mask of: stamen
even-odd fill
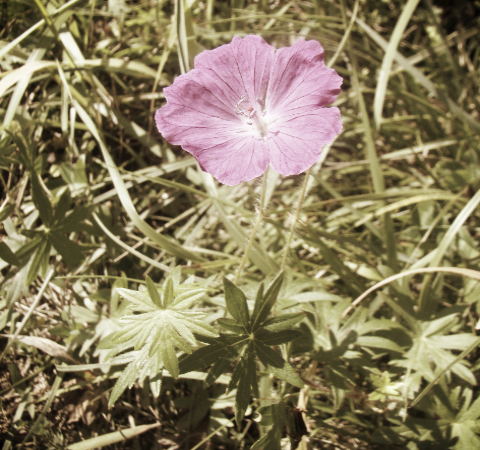
[[[250,126],[254,124],[255,120],[257,123],[260,115],[265,117],[266,113],[264,106],[264,101],[261,97],[257,97],[254,103],[250,102],[250,100],[247,94],[244,94],[239,100],[236,104],[234,108],[235,112],[240,116],[246,117],[246,124]],[[261,128],[265,127],[261,120],[257,125]],[[254,118],[257,117],[257,119]]]
[[[248,101],[248,97],[245,93],[237,103],[235,107],[235,112],[240,115],[245,115],[245,113],[244,109],[241,108],[241,104]]]

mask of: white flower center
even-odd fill
[[[235,113],[240,116],[242,122],[256,134],[258,138],[265,140],[267,139],[268,131],[268,119],[266,110],[264,108],[264,100],[259,97],[252,103],[246,93],[240,99],[235,106]]]

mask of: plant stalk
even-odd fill
[[[256,234],[261,223],[263,219],[264,212],[264,208],[266,189],[268,174],[268,167],[263,176],[262,182],[260,202],[258,209],[254,227],[251,234],[244,253],[240,262],[237,272],[235,276],[234,282],[235,286],[238,282],[249,253],[255,239]]]
[[[300,195],[297,206],[288,236],[287,237],[286,246],[281,265],[280,271],[283,271],[285,269],[286,263],[288,257],[291,244],[296,226],[303,203],[307,187],[309,175],[310,175],[311,167],[306,171]]]

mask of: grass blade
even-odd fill
[[[420,0],[408,0],[396,25],[386,50],[380,71],[374,101],[374,116],[377,129],[379,129],[382,121],[382,114],[384,101],[389,77],[393,61],[399,44],[406,27],[412,16]]]

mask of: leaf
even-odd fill
[[[117,291],[120,295],[122,297],[130,302],[135,305],[136,309],[140,311],[150,311],[156,309],[156,305],[152,301],[149,296],[145,293],[123,288],[117,288]]]
[[[122,373],[116,383],[111,393],[108,404],[108,406],[110,409],[113,405],[123,393],[127,387],[131,387],[137,375],[138,368],[134,360],[127,367]]]
[[[146,277],[146,284],[149,296],[153,303],[158,307],[163,309],[163,304],[161,300],[159,292],[156,286],[148,275]]]
[[[61,234],[56,232],[50,232],[47,236],[49,240],[55,249],[62,257],[65,262],[71,269],[75,268],[80,264],[83,259],[82,247],[80,245]]]
[[[56,224],[66,217],[65,216],[69,209],[71,204],[71,200],[70,191],[67,189],[65,189],[58,202],[55,208],[55,212],[54,213],[52,223]]]
[[[174,287],[172,278],[168,277],[165,283],[164,289],[163,300],[164,307],[167,308],[173,303],[174,299]]]
[[[405,29],[413,14],[420,0],[409,0],[403,9],[396,25],[385,53],[381,68],[378,77],[377,85],[375,93],[374,106],[374,115],[377,128],[380,128],[383,119],[382,116],[384,102],[387,86],[392,64],[399,44],[404,34]]]
[[[266,366],[271,366],[279,368],[283,367],[285,362],[281,355],[280,355],[272,349],[268,347],[260,342],[255,342],[255,350],[256,354],[261,362]]]
[[[235,389],[243,375],[244,375],[245,369],[245,358],[241,358],[237,363],[237,364],[232,374],[229,384],[227,388],[227,393],[231,392],[234,388]]]
[[[160,424],[152,424],[150,425],[143,425],[117,431],[85,440],[68,446],[66,450],[92,450],[117,443],[126,441],[126,440],[134,437],[160,426]]]
[[[290,328],[305,318],[305,313],[300,312],[298,313],[292,313],[279,315],[267,320],[263,325],[264,328],[270,331],[281,331]]]
[[[300,388],[304,388],[304,384],[300,377],[297,375],[291,366],[288,362],[284,361],[283,367],[278,368],[273,366],[268,366],[268,370],[276,377],[293,385]]]
[[[0,222],[2,222],[9,217],[14,210],[15,210],[15,205],[13,204],[9,204],[11,205],[4,206],[0,211]]]
[[[41,265],[45,258],[45,255],[48,255],[50,251],[50,246],[47,239],[42,239],[39,244],[37,248],[35,253],[30,261],[30,263],[26,279],[26,285],[30,285],[34,280],[37,276],[40,270]]]
[[[400,353],[404,353],[403,349],[396,343],[389,339],[377,336],[359,336],[356,341],[356,344],[360,346],[375,348],[384,349]]]
[[[61,220],[56,223],[53,228],[57,231],[68,234],[72,232],[77,232],[81,231],[81,227],[79,225],[86,219],[90,217],[91,213],[91,208],[83,206],[76,206],[71,213],[67,215]]]
[[[193,288],[188,291],[177,295],[171,304],[171,309],[176,310],[182,310],[190,307],[193,303],[201,298],[205,293],[206,289],[201,288],[197,289],[193,289]]]
[[[218,335],[217,331],[212,327],[206,323],[189,317],[188,322],[188,326],[191,330],[191,331],[196,333],[202,335],[202,336],[217,337]]]
[[[20,260],[18,258],[12,251],[5,242],[0,242],[0,259],[1,259],[11,265],[20,266],[21,264]]]
[[[159,397],[161,390],[162,383],[163,377],[163,372],[161,369],[158,374],[150,380],[150,388],[154,397],[157,398]]]
[[[283,282],[284,276],[284,272],[280,272],[277,276],[272,282],[265,293],[263,297],[259,297],[259,295],[257,295],[252,316],[252,322],[254,331],[258,329],[268,316],[272,308],[276,301],[280,291]]]
[[[30,175],[32,187],[32,199],[34,203],[45,226],[50,227],[52,220],[53,212],[51,203],[41,183],[40,183],[38,174],[36,172],[32,171]]]
[[[227,347],[227,351],[225,355],[217,360],[214,365],[210,370],[205,381],[205,385],[209,386],[215,382],[218,378],[220,376],[225,372],[232,363],[239,355],[238,351],[233,347]]]
[[[245,357],[242,360],[242,367],[247,368],[247,373],[240,377],[237,388],[235,399],[235,418],[239,426],[242,421],[250,401],[250,390],[251,392],[250,378],[248,375],[248,362]],[[233,375],[232,378],[233,381]]]
[[[270,332],[266,330],[261,330],[255,334],[255,339],[263,343],[263,344],[271,346],[276,345],[280,345],[291,341],[303,335],[302,331],[296,330],[285,330],[273,332]]]
[[[18,249],[15,253],[15,254],[20,260],[29,256],[33,253],[44,240],[44,236],[43,233],[38,233],[28,242]]]
[[[256,398],[260,397],[257,379],[257,375],[256,356],[254,343],[251,341],[247,353],[247,367],[246,376],[250,381],[250,385],[252,388],[253,394]]]
[[[231,331],[237,334],[245,334],[245,330],[243,326],[238,325],[237,321],[234,319],[223,318],[217,320],[217,323],[224,328],[229,331]]]
[[[179,318],[171,318],[169,329],[170,335],[174,335],[176,331],[183,339],[183,340],[192,345],[196,345],[196,340],[194,336],[190,330],[189,331],[189,326],[191,326],[191,321],[184,321]]]
[[[251,332],[249,313],[246,299],[244,294],[242,290],[235,286],[231,281],[224,277],[225,299],[227,308],[230,313],[237,323],[243,327],[247,333]]]
[[[226,357],[233,351],[228,347],[238,345],[244,338],[240,337],[236,337],[236,340],[229,345],[224,343],[213,344],[199,349],[195,351],[190,355],[181,360],[179,364],[181,374],[199,370],[215,363],[220,359]]]
[[[49,339],[33,336],[17,336],[16,340],[26,345],[29,345],[35,347],[49,355],[55,358],[58,358],[67,363],[77,365],[79,361],[77,361],[68,354],[66,348]],[[3,335],[6,337],[11,337],[14,335]]]
[[[174,379],[178,378],[179,372],[179,368],[178,361],[176,356],[174,347],[171,342],[167,341],[168,342],[164,342],[162,349],[162,357],[164,365],[166,369],[171,374]]]

